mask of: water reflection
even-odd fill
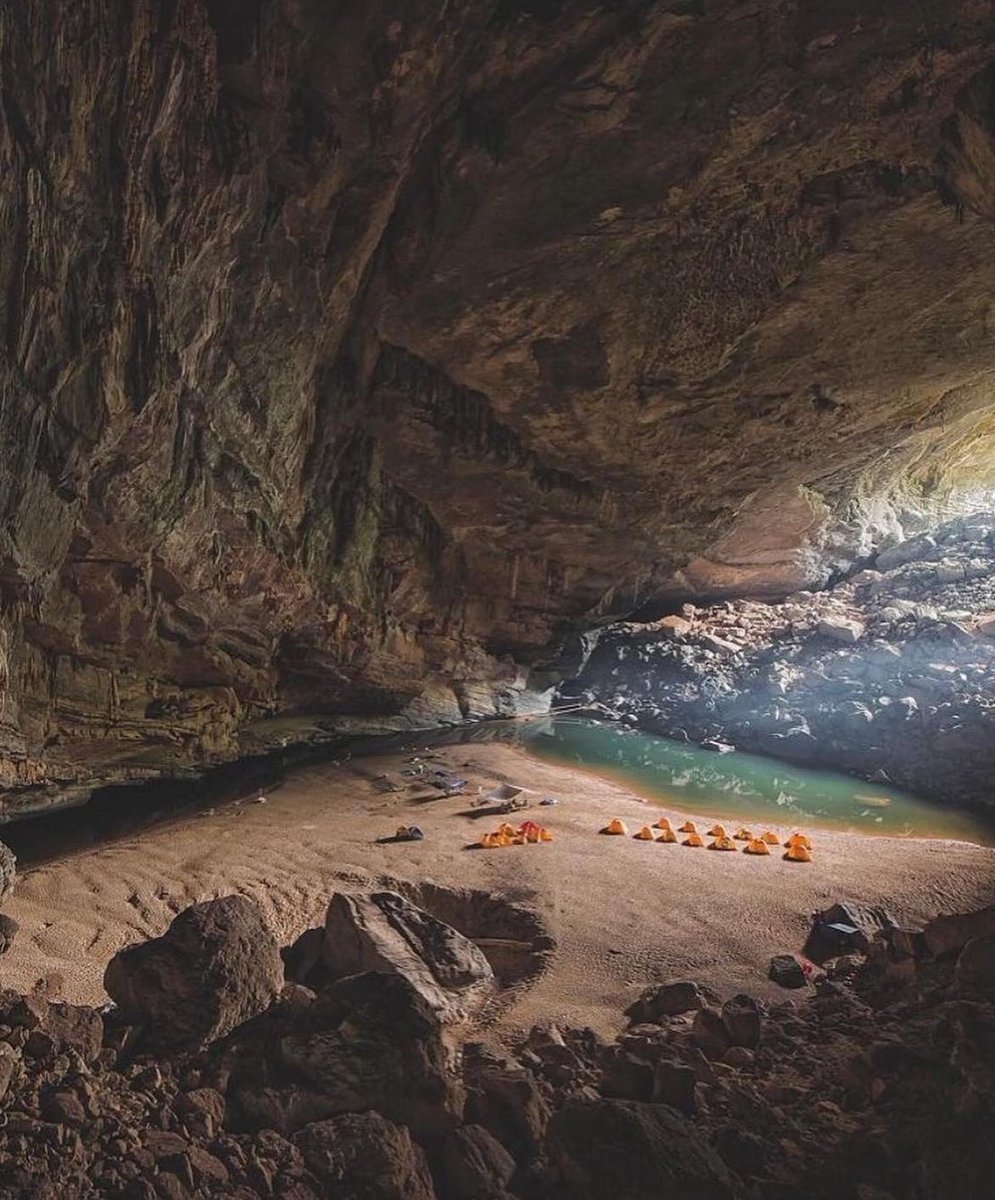
[[[804,822],[848,831],[905,836],[943,837],[990,843],[995,840],[979,820],[964,812],[935,805],[890,786],[877,785],[827,770],[793,767],[772,759],[740,752],[718,753],[617,724],[574,717],[560,717],[531,722],[523,728],[523,744],[543,761],[580,766],[611,777],[645,796],[682,810],[710,817],[785,825]]]

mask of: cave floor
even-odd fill
[[[648,982],[690,977],[728,995],[743,989],[757,995],[785,995],[765,980],[770,955],[802,947],[811,913],[842,897],[887,904],[898,919],[917,923],[943,911],[966,911],[995,902],[995,851],[964,843],[817,833],[811,865],[700,850],[596,835],[601,824],[618,815],[631,831],[663,813],[682,821],[679,810],[662,810],[593,775],[534,760],[518,748],[497,744],[443,746],[432,757],[470,780],[470,793],[506,780],[559,797],[558,807],[537,807],[525,814],[553,830],[553,844],[482,851],[467,848],[504,818],[482,815],[464,796],[438,798],[425,787],[382,794],[372,781],[384,771],[396,779],[406,763],[404,754],[299,770],[258,804],[247,798],[64,854],[23,874],[6,909],[22,929],[3,963],[4,985],[85,1003],[105,1002],[101,981],[105,963],[124,944],[160,934],[177,912],[193,902],[238,891],[257,899],[285,945],[310,925],[320,924],[332,891],[397,880],[486,889],[537,909],[558,944],[547,971],[498,1016],[496,1031],[510,1033],[539,1021],[560,1020],[612,1034],[621,1026],[621,1010]],[[415,823],[426,832],[422,842],[376,844],[399,825]]]

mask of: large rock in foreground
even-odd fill
[[[309,1125],[294,1138],[308,1168],[328,1189],[328,1196],[347,1196],[354,1200],[435,1200],[435,1193],[423,1152],[411,1139],[409,1130],[388,1121],[375,1112],[345,1115]]]
[[[397,974],[369,973],[344,979],[323,990],[295,1031],[280,1037],[271,1057],[273,1069],[310,1089],[326,1106],[328,1115],[375,1110],[391,1121],[408,1127],[418,1140],[429,1145],[460,1122],[464,1098],[453,1052],[445,1042],[438,1015],[407,979]]]
[[[563,1188],[562,1195],[570,1200],[645,1200],[649,1197],[679,1197],[683,1200],[732,1200],[732,1180],[720,1159],[687,1121],[665,1106],[613,1100],[571,1101],[554,1116],[550,1128],[550,1152]]]
[[[483,1004],[493,991],[494,974],[486,958],[472,941],[394,892],[335,894],[326,915],[323,957],[332,974],[341,977],[372,971],[403,975],[423,999],[443,1020],[458,1020]]]
[[[191,906],[175,918],[164,936],[125,948],[112,959],[105,972],[104,987],[127,1019],[146,1025],[150,1041],[162,1044],[211,1041],[266,1009],[277,996],[284,980],[278,945],[256,904],[247,898],[235,895]]]

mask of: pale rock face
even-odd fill
[[[393,892],[336,894],[328,905],[321,958],[335,977],[344,977],[374,971],[401,974],[430,1008],[446,1021],[463,1020],[494,994],[494,974],[484,954],[465,936]]]
[[[865,625],[858,620],[835,616],[830,616],[820,620],[817,627],[820,634],[845,644],[851,644],[859,640],[865,632]]]
[[[96,0],[70,6],[27,0],[0,11],[0,317],[0,782],[7,811],[81,798],[99,783],[174,773],[324,733],[348,716],[395,728],[534,709],[564,669],[564,638],[677,590],[776,595],[816,584],[867,532],[839,528],[840,514],[918,473],[990,469],[992,352],[987,313],[995,282],[995,133],[989,101],[995,48],[990,8],[977,0],[866,1],[856,24],[847,6],[760,4],[748,21],[735,6],[401,2],[360,4]]]

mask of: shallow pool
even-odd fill
[[[770,758],[736,751],[722,754],[613,723],[566,716],[529,722],[522,728],[522,745],[543,761],[581,767],[623,785],[639,795],[680,811],[731,822],[740,820],[782,827],[807,824],[842,830],[884,835],[951,838],[987,844],[995,842],[992,830],[966,812],[940,807],[896,789],[826,770],[796,767]]]

